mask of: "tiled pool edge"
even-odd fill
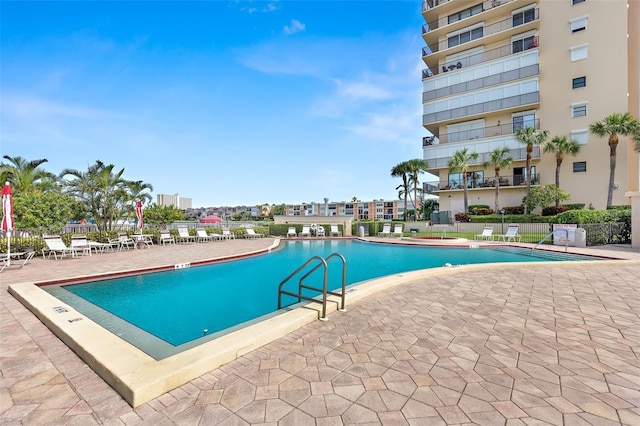
[[[9,292],[33,313],[133,407],[137,407],[255,349],[265,345],[317,319],[319,305],[311,304],[306,307],[292,310],[160,361],[156,361],[146,354],[115,336],[73,309],[67,306],[32,283],[21,283],[9,286]],[[351,287],[347,297],[347,306],[374,293],[394,286],[444,274],[454,274],[485,268],[529,268],[562,263],[565,268],[587,263],[591,266],[619,264],[638,264],[634,261],[607,260],[583,262],[552,262],[467,265],[429,269],[397,274],[373,280]],[[326,307],[329,313],[336,311],[337,303],[331,303]]]

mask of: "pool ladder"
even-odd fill
[[[322,304],[322,315],[319,319],[323,321],[327,320],[326,312],[327,296],[328,294],[341,297],[340,311],[346,311],[345,306],[346,272],[346,261],[344,257],[336,252],[327,257],[315,256],[309,259],[281,282],[278,291],[278,309],[282,309],[282,295],[288,295],[297,298],[299,303],[303,299],[312,302]],[[339,258],[342,262],[342,279],[341,292],[336,292],[328,291],[328,260],[334,257]],[[298,283],[298,292],[294,293],[283,289],[283,285],[307,267],[315,263],[315,265],[306,273],[301,277]],[[304,284],[304,280],[320,268],[321,266],[324,272],[323,283],[323,288],[314,287]],[[305,289],[321,292],[322,296],[321,300],[301,294],[304,288]]]
[[[530,250],[534,250],[545,241],[551,237],[555,232],[560,231],[564,231],[566,234],[566,239],[564,240],[565,246],[565,252],[567,252],[568,251],[569,233],[567,229],[555,229],[548,234],[541,240]]]

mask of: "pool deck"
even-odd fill
[[[0,276],[0,424],[131,425],[141,424],[232,425],[417,425],[460,424],[517,425],[540,424],[575,425],[640,424],[640,251],[620,245],[568,250],[572,252],[627,259],[610,263],[588,262],[441,268],[441,273],[419,277],[407,273],[406,283],[393,285],[347,306],[347,312],[332,312],[326,322],[314,321],[134,409],[6,290],[11,284],[65,279],[230,256],[268,248],[273,238],[194,244],[184,244],[54,261],[39,257],[22,269],[5,269]]]

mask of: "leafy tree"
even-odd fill
[[[565,136],[555,136],[544,145],[544,153],[552,153],[556,156],[555,183],[556,187],[560,188],[560,169],[566,153],[573,156],[580,152],[581,146],[578,141],[574,139],[570,139]],[[556,200],[556,207],[558,207],[560,200]]]
[[[477,160],[479,156],[478,152],[469,153],[468,148],[464,148],[454,152],[453,156],[449,159],[448,163],[449,171],[454,173],[458,172],[462,174],[463,184],[464,206],[464,213],[468,213],[468,202],[467,173],[470,167],[470,162]]]
[[[168,224],[184,219],[184,212],[174,206],[160,206],[154,203],[145,209],[145,222],[151,225],[157,225],[163,228]]]
[[[568,193],[562,190],[553,184],[549,184],[533,188],[529,196],[523,197],[523,203],[527,211],[531,211],[538,207],[544,208],[557,201],[555,200],[565,201],[571,199]]]
[[[590,132],[600,137],[608,136],[609,154],[609,163],[610,167],[608,193],[606,206],[610,207],[612,203],[617,155],[617,147],[619,140],[619,135],[628,136],[632,136],[636,142],[640,133],[640,122],[628,112],[623,114],[617,113],[613,113],[606,117],[602,120],[592,124],[589,127]]]
[[[494,183],[495,191],[495,213],[499,212],[499,187],[500,173],[501,169],[511,166],[513,159],[509,154],[510,152],[509,148],[505,147],[496,147],[489,155],[489,161],[483,163],[483,167],[485,168],[490,166],[494,166],[495,176],[495,185]]]
[[[428,164],[426,160],[420,159],[413,159],[406,162],[408,173],[409,178],[409,182],[413,189],[414,198],[413,196],[415,211],[421,210],[418,204],[418,192],[420,191],[419,184],[419,175],[427,171],[428,169]]]
[[[40,193],[54,190],[58,190],[57,179],[55,175],[46,171],[39,166],[48,161],[47,159],[41,159],[29,161],[20,156],[12,157],[4,154],[3,158],[9,161],[9,163],[4,162],[0,163],[0,181],[3,185],[7,180],[12,185],[13,189],[16,193],[25,193],[34,191]]]
[[[408,180],[410,171],[408,167],[407,162],[401,162],[392,168],[391,173],[391,177],[400,177],[402,180],[402,184],[396,187],[396,190],[400,190],[399,193],[399,199],[404,199],[404,209],[403,220],[406,221],[407,219],[407,214],[408,204],[407,200],[409,195],[409,182]]]
[[[29,191],[25,192],[18,192],[13,196],[14,202],[13,204],[15,224],[16,228],[39,229],[45,232],[52,231],[58,232],[61,227],[68,223],[69,219],[76,219],[83,210],[81,205],[71,196],[55,192],[47,192],[40,194],[34,191]]]
[[[528,126],[516,131],[515,136],[518,141],[526,145],[526,186],[526,197],[529,197],[531,190],[531,164],[533,149],[534,145],[543,145],[549,137],[548,131],[538,131],[533,128]]]
[[[277,205],[272,205],[271,214],[270,213],[271,218],[276,215],[284,215],[286,210],[286,205],[284,204],[281,204]]]

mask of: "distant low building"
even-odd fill
[[[358,200],[345,202],[316,202],[297,204],[289,204],[285,206],[285,216],[348,216],[356,220],[385,220],[398,219],[404,216],[404,200],[381,200],[363,201]],[[408,200],[407,205],[407,210],[413,210],[414,206],[412,202]]]

